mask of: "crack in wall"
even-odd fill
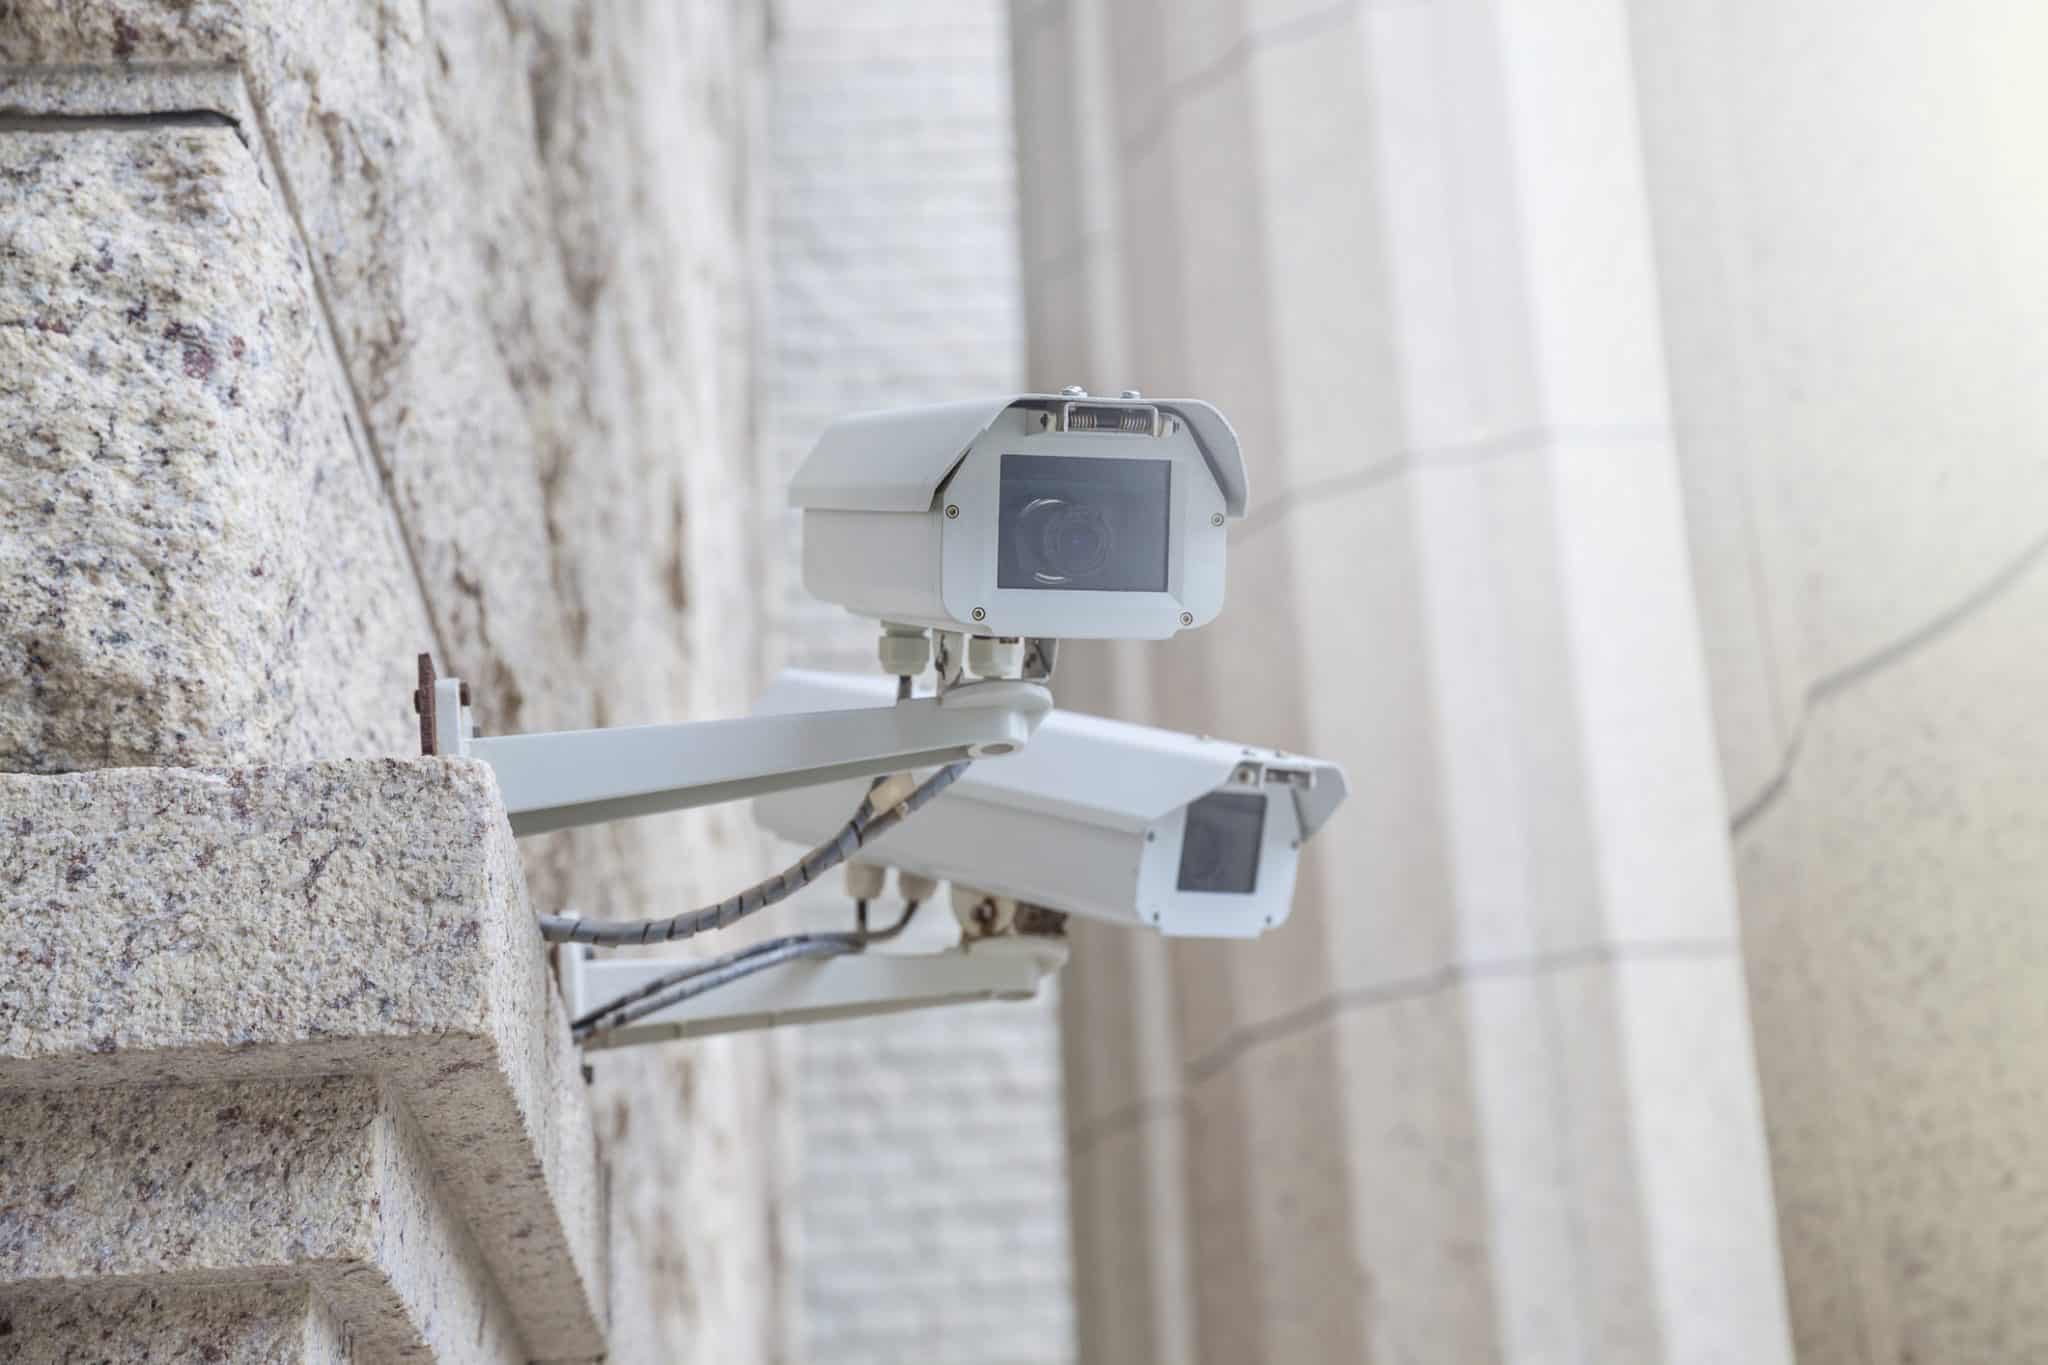
[[[1804,689],[1791,734],[1773,774],[1756,794],[1730,816],[1730,837],[1739,837],[1777,804],[1787,790],[1803,750],[1805,736],[1815,711],[1834,697],[1879,674],[1941,640],[2013,589],[2048,555],[2048,531],[2029,542],[2017,555],[1969,592],[1916,627],[1858,659],[1826,673]]]
[[[1418,975],[1331,992],[1290,1012],[1227,1032],[1218,1044],[1182,1064],[1182,1088],[1171,1094],[1145,1096],[1068,1127],[1071,1150],[1077,1153],[1115,1134],[1153,1120],[1176,1115],[1185,1108],[1187,1091],[1222,1073],[1249,1051],[1291,1038],[1354,1011],[1430,998],[1469,984],[1488,981],[1528,979],[1562,971],[1633,962],[1734,959],[1739,953],[1735,937],[1650,940],[1596,944],[1548,953],[1450,964]]]
[[[1407,475],[1476,467],[1516,454],[1539,452],[1554,445],[1669,441],[1674,437],[1670,428],[1651,424],[1586,425],[1580,426],[1539,425],[1507,431],[1465,442],[1403,451],[1355,470],[1289,485],[1242,519],[1230,534],[1233,547],[1275,525],[1300,504],[1371,490]]]

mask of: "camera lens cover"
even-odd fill
[[[1171,507],[1171,460],[1031,455],[1005,453],[1001,459],[997,586],[1001,588],[1163,592],[1167,589]]]
[[[1265,795],[1234,792],[1215,792],[1192,803],[1186,813],[1177,889],[1184,892],[1250,894],[1256,890],[1267,803]]]

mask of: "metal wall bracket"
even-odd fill
[[[483,760],[494,769],[514,835],[526,835],[746,798],[800,786],[882,775],[1014,752],[1025,744],[1052,706],[1052,694],[1038,683],[1010,680],[973,682],[952,687],[941,697],[908,699],[887,707],[761,716],[704,722],[487,737],[478,735],[466,685],[456,678],[434,678],[428,656],[422,656],[418,694],[424,752]]]
[[[877,951],[785,963],[680,1002],[624,1026],[595,1035],[583,1045],[588,1050],[787,1025],[868,1016],[983,1000],[1021,1000],[1033,997],[1042,981],[1065,966],[1069,947],[1063,937],[1020,934],[987,939],[936,953],[909,955]],[[642,986],[678,965],[674,959],[595,960],[588,945],[566,944],[561,947],[560,980],[572,1019]]]

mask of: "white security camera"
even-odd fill
[[[989,637],[1158,639],[1210,621],[1223,605],[1227,519],[1244,515],[1248,484],[1236,436],[1217,409],[1201,401],[1094,398],[1075,388],[1061,395],[1025,395],[844,417],[827,428],[791,483],[790,502],[803,511],[803,582],[812,595],[886,622]]]
[[[1320,829],[1347,793],[1345,775],[1336,764],[1055,710],[1021,752],[973,766],[917,815],[862,849],[860,858],[1003,898],[1098,920],[1151,927],[1171,936],[1250,938],[1284,922],[1290,913],[1300,846]],[[776,835],[804,844],[830,837],[866,788],[854,781],[785,791],[755,800],[756,820]],[[891,694],[886,680],[793,670],[784,672],[756,708],[760,713],[817,712],[873,706]]]

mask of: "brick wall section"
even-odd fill
[[[785,0],[774,8],[767,206],[771,325],[766,367],[764,502],[772,503],[825,422],[845,411],[1010,390],[1022,376],[1022,319],[1016,256],[1015,193],[1004,8],[994,1]],[[988,1005],[805,1030],[796,1037],[804,1163],[797,1195],[805,1339],[814,1365],[883,1361],[1057,1362],[1072,1359],[1072,1320],[1056,1016],[1051,998],[1019,1006]],[[796,517],[778,522],[784,560],[769,571],[783,623],[765,662],[873,669],[873,626],[810,598],[801,588]],[[919,927],[940,932],[950,923],[942,911]]]

